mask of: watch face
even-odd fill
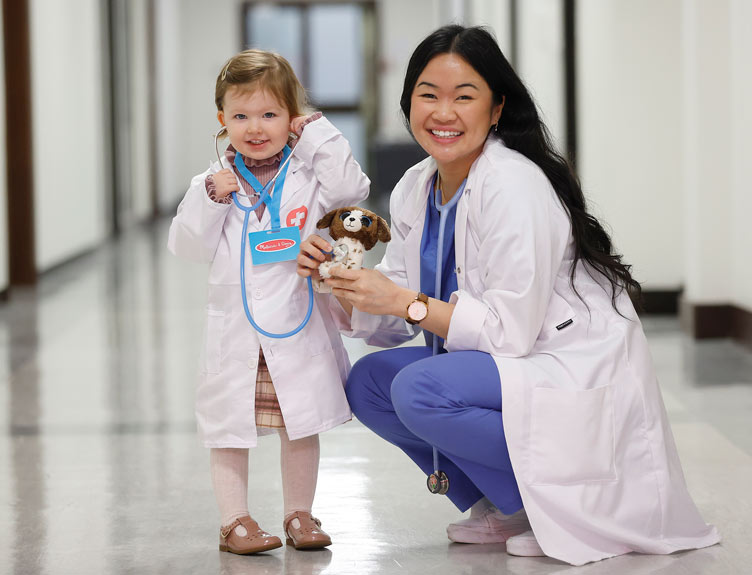
[[[418,301],[413,301],[408,308],[408,314],[410,318],[414,321],[418,322],[422,320],[426,317],[427,313],[427,307],[425,303]]]

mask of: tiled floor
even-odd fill
[[[14,292],[11,301],[0,305],[0,482],[0,573],[19,574],[246,574],[554,574],[739,574],[752,572],[752,354],[728,342],[695,343],[682,336],[674,319],[645,321],[690,489],[706,520],[718,526],[724,539],[721,546],[669,556],[624,556],[577,569],[547,558],[516,558],[505,555],[503,545],[477,546],[449,544],[443,529],[459,515],[445,499],[427,493],[422,476],[409,460],[355,421],[323,435],[321,470],[315,510],[336,542],[328,551],[298,552],[284,548],[259,557],[236,557],[217,551],[217,516],[208,473],[208,452],[196,440],[193,417],[194,359],[198,352],[205,291],[205,268],[178,261],[165,251],[165,222],[134,231],[112,245],[46,275],[36,290]],[[279,535],[282,509],[277,438],[267,438],[251,455],[251,506],[260,523]],[[369,349],[359,341],[347,341],[353,361]]]

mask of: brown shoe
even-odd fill
[[[331,545],[332,541],[329,535],[321,529],[321,522],[309,513],[304,511],[297,511],[286,518],[284,524],[284,530],[287,537],[286,544],[291,545],[296,549],[309,549],[322,548]]]
[[[249,516],[245,516],[235,520],[233,523],[226,527],[220,528],[220,537],[219,550],[241,555],[246,555],[271,550],[282,546],[281,540],[277,537],[263,531],[256,522]],[[235,529],[240,526],[246,531],[246,535],[239,535]]]

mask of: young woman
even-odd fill
[[[423,330],[428,341],[441,337],[441,353],[434,355],[428,346],[391,349],[363,357],[353,368],[347,383],[347,396],[358,419],[409,455],[428,475],[434,471],[432,447],[439,449],[439,468],[449,476],[448,496],[461,511],[472,508],[470,518],[448,526],[449,539],[471,543],[506,542],[508,554],[547,555],[577,565],[633,551],[662,554],[714,544],[720,539],[714,527],[705,524],[688,494],[643,332],[628,293],[639,295],[639,287],[598,221],[587,212],[580,184],[565,160],[554,149],[529,93],[486,30],[453,25],[436,30],[417,47],[409,63],[400,104],[412,135],[430,157],[407,171],[392,193],[390,205],[392,239],[376,270],[332,270],[334,278],[326,280],[341,303],[341,331],[384,347],[396,346]],[[303,245],[298,273],[309,276],[329,247],[323,239],[311,236]],[[443,274],[435,280],[438,254]]]

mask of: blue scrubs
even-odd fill
[[[439,450],[440,469],[447,474],[450,484],[447,496],[463,512],[484,496],[505,513],[510,515],[523,507],[506,446],[501,411],[501,389],[498,370],[492,357],[484,352],[468,351],[432,355],[432,334],[424,332],[427,346],[388,349],[365,356],[354,365],[347,382],[346,391],[351,408],[361,422],[383,438],[400,448],[428,475],[433,472],[433,445]],[[433,298],[434,291],[439,220],[439,212],[429,198],[421,247],[421,290]],[[441,286],[442,300],[447,301],[457,286],[455,270],[454,235],[455,209],[448,216],[445,229]]]
[[[436,298],[435,285],[440,219],[440,214],[430,196],[427,205],[420,254],[420,291],[431,297]],[[454,244],[454,236],[456,213],[456,203],[450,210],[446,218],[443,242],[442,260],[441,299],[447,302],[451,293],[457,290],[457,283]],[[427,331],[423,331],[427,347],[432,347],[434,335]],[[443,339],[439,337],[439,351],[443,353]]]

